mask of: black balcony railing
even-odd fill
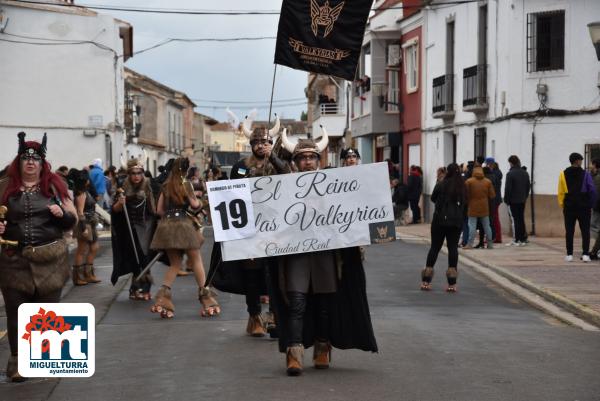
[[[476,65],[471,67],[463,69],[463,107],[487,107],[487,65]]]
[[[432,110],[433,114],[453,111],[453,83],[454,75],[446,74],[433,79],[433,101]]]

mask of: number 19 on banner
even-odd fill
[[[236,179],[238,180],[223,181],[225,180],[207,182],[208,195],[215,240],[219,242],[247,238],[253,236],[256,232],[250,188],[250,184],[248,179]]]

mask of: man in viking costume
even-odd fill
[[[286,354],[287,373],[292,376],[301,375],[303,368],[303,358],[304,348],[314,346],[313,362],[316,369],[325,369],[329,367],[332,346],[341,349],[354,348],[377,353],[377,346],[371,323],[367,298],[365,277],[358,246],[344,250],[328,250],[283,256],[279,258],[278,271],[271,274],[272,281],[275,288],[273,301],[279,326],[279,349]],[[282,142],[286,149],[292,153],[293,161],[299,172],[308,172],[318,170],[320,155],[326,148],[329,139],[324,128],[321,141],[316,142],[311,139],[301,139],[294,145],[287,137],[285,129],[282,134]]]
[[[127,177],[116,193],[111,212],[112,229],[113,269],[110,281],[115,285],[119,277],[129,273],[133,273],[129,294],[131,300],[151,300],[151,293],[152,277],[149,270],[139,280],[135,280],[143,268],[148,264],[155,253],[149,248],[156,225],[156,207],[151,185],[149,179],[144,176],[144,161],[133,158],[127,161],[126,167]]]
[[[216,288],[222,291],[245,295],[247,310],[249,317],[246,329],[247,334],[256,337],[263,337],[268,330],[271,334],[275,329],[274,322],[271,315],[262,315],[260,296],[268,293],[267,284],[267,265],[272,262],[272,258],[249,259],[240,261],[222,262],[220,243],[215,243],[211,258],[211,270],[208,277],[214,277],[213,284]],[[290,173],[289,165],[277,157],[272,151],[272,146],[280,128],[280,121],[277,117],[274,127],[269,130],[262,128],[250,129],[251,122],[247,117],[241,127],[251,146],[252,154],[233,165],[230,178],[235,179]]]
[[[7,377],[12,381],[23,381],[18,372],[18,308],[23,303],[46,302],[55,303],[60,301],[61,292],[69,273],[67,244],[63,237],[64,231],[70,230],[77,222],[77,214],[70,198],[63,180],[51,170],[50,164],[46,160],[46,134],[41,142],[25,141],[25,132],[18,133],[19,141],[18,153],[8,168],[6,175],[0,182],[0,241],[2,248],[0,255],[0,287],[5,303],[10,354],[7,369]]]

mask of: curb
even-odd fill
[[[470,262],[486,268],[515,284],[556,305],[586,322],[596,327],[600,327],[600,314],[592,309],[580,304],[552,291],[544,289],[529,281],[503,268],[476,258],[459,249],[459,255]],[[415,241],[430,244],[431,240],[423,236],[397,233],[397,237],[404,240],[411,241]],[[494,279],[488,276],[491,279],[497,284],[514,294],[528,303],[532,304],[529,299],[524,298],[522,294],[516,292]],[[543,311],[564,322],[570,324],[574,323],[569,320],[565,320],[564,316],[558,316],[552,311],[542,308]],[[442,252],[447,253],[447,248],[443,247]],[[539,304],[533,304],[535,307],[540,308]]]

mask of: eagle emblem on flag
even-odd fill
[[[323,37],[327,37],[333,29],[334,24],[338,18],[344,6],[345,0],[334,7],[331,7],[328,0],[326,0],[324,6],[319,6],[317,0],[310,0],[311,4],[311,28],[315,36],[318,36],[318,26],[325,26]]]

